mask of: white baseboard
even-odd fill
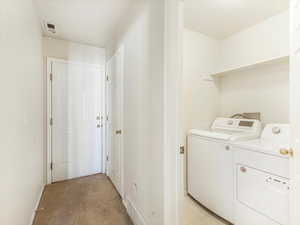
[[[124,204],[131,219],[134,224],[135,225],[148,225],[148,224],[145,219],[141,212],[140,212],[134,204],[130,199],[126,199],[125,201],[123,198],[123,204]]]
[[[33,224],[36,214],[37,209],[38,211],[39,204],[42,197],[44,190],[45,186],[44,184],[39,194],[39,196],[35,205],[34,211],[31,218],[30,225],[34,225]]]

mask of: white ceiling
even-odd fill
[[[260,22],[287,9],[289,4],[289,0],[185,0],[185,27],[205,34],[218,39],[222,39],[230,35]]]
[[[45,21],[50,22],[55,24],[57,28],[57,33],[54,37],[61,39],[103,47],[104,47],[117,31],[118,26],[124,18],[134,0],[35,0],[36,2],[41,22]],[[52,36],[44,30],[44,36]]]

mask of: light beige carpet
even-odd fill
[[[133,225],[121,201],[121,199],[108,178],[102,174],[61,182],[49,185],[45,188],[33,225]]]

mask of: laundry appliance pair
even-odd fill
[[[290,128],[287,124],[270,124],[266,125],[262,133],[262,125],[260,121],[256,120],[225,118],[217,118],[213,123],[210,130],[190,130],[187,141],[187,170],[188,194],[201,204],[219,216],[232,223],[238,225],[276,225],[280,224],[284,225],[288,225],[288,196],[290,187],[289,182],[289,157],[288,153]]]

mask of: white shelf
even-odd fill
[[[224,76],[234,72],[245,71],[250,69],[254,69],[264,65],[274,64],[275,63],[288,62],[289,60],[289,56],[280,56],[282,57],[273,58],[268,60],[257,62],[253,64],[250,64],[234,68],[232,68],[225,70],[216,72],[210,75],[213,76]]]

